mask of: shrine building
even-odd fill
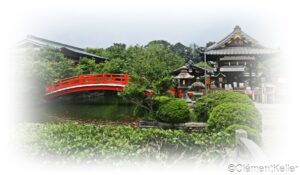
[[[274,49],[270,49],[262,45],[256,40],[241,30],[240,26],[236,26],[232,32],[227,36],[223,39],[206,48],[204,52],[204,58],[214,69],[214,74],[211,75],[211,80],[217,88],[234,89],[232,90],[245,89],[247,86],[253,89],[256,84],[253,82],[257,82],[258,77],[260,72],[257,71],[257,65],[260,61],[264,61],[273,57],[277,55],[279,51]]]

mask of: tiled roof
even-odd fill
[[[248,55],[269,54],[274,54],[280,52],[277,50],[269,49],[263,46],[256,40],[250,36],[243,32],[239,26],[236,26],[232,32],[224,38],[218,42],[208,47],[205,52],[208,55]],[[227,43],[231,43],[231,41],[236,38],[241,38],[248,44],[244,46],[243,45],[239,46],[235,45],[236,46],[227,46]]]
[[[66,50],[73,53],[81,56],[84,57],[94,58],[100,60],[105,60],[108,58],[101,57],[97,55],[92,54],[84,51],[84,49],[77,47],[61,43],[49,40],[34,36],[30,35],[28,35],[27,38],[20,42],[15,45],[15,47],[19,47],[26,46],[29,42],[29,44],[34,45],[39,47],[46,46],[51,46],[62,50]]]
[[[255,60],[255,57],[251,56],[225,56],[221,58],[220,57],[220,61],[233,61],[248,60]]]
[[[66,48],[71,48],[76,50],[80,50],[83,51],[84,49],[77,47],[61,43],[53,41],[38,37],[31,35],[27,35],[27,38],[25,40],[33,42],[40,45],[47,45],[59,48],[65,47]]]
[[[250,55],[267,54],[273,54],[278,53],[278,50],[270,49],[261,48],[243,47],[229,47],[222,49],[211,50],[204,52],[208,55]]]
[[[225,43],[229,41],[233,38],[234,38],[234,36],[238,34],[239,35],[252,43],[257,45],[259,47],[264,47],[260,45],[257,40],[256,40],[248,35],[244,32],[243,32],[239,26],[236,26],[233,31],[234,32],[232,32],[224,38],[218,42],[210,46],[206,49],[207,51],[219,48],[221,46]]]

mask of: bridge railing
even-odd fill
[[[48,84],[45,88],[46,93],[50,93],[60,89],[81,85],[92,84],[115,84],[126,85],[128,84],[128,80],[129,78],[127,74],[84,74],[75,77],[65,78],[67,79],[62,79],[58,81],[54,84]]]

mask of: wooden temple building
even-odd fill
[[[218,42],[206,48],[204,52],[204,60],[214,68],[214,73],[210,76],[212,84],[218,88],[233,89],[233,90],[244,89],[247,87],[254,88],[258,83],[259,72],[257,70],[257,66],[258,62],[263,61],[269,59],[278,54],[278,50],[270,49],[263,46],[256,40],[243,32],[239,26],[236,26],[232,32],[224,38]]]

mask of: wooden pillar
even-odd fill
[[[258,78],[258,65],[256,61],[255,62],[254,66],[255,68],[255,81],[257,86],[260,87],[260,82]]]
[[[209,90],[210,89],[211,79],[210,75],[208,73],[205,77],[205,85],[207,90]]]
[[[179,97],[179,90],[180,80],[177,80],[177,84],[175,86],[175,97]]]
[[[252,64],[253,64],[251,61],[250,66],[250,79],[249,83],[251,90],[253,89],[252,86],[252,66],[253,68]]]

